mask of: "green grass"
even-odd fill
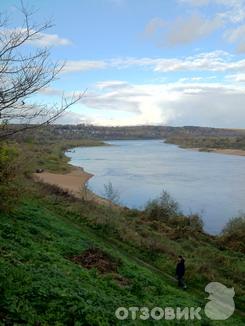
[[[104,239],[99,233],[93,230],[83,223],[75,222],[78,216],[71,212],[69,218],[66,213],[57,213],[54,206],[51,210],[49,200],[34,197],[24,200],[15,212],[0,215],[1,232],[0,237],[0,287],[1,291],[0,304],[1,318],[6,323],[18,325],[25,323],[32,325],[39,323],[43,325],[112,325],[117,324],[114,313],[117,307],[144,306],[152,307],[157,306],[164,307],[205,306],[205,291],[191,289],[186,292],[179,290],[173,280],[152,265],[148,265],[135,249],[131,248],[133,252],[127,251],[126,245],[118,248],[117,244]],[[113,274],[101,275],[94,269],[88,270],[72,262],[69,257],[80,253],[91,247],[99,247],[121,262],[118,269],[118,273],[129,281],[129,286],[123,286],[118,284]],[[242,325],[242,320],[238,315],[221,324],[228,325]],[[197,325],[211,325],[216,324],[205,319],[207,323],[201,322],[196,322]],[[152,319],[143,323],[147,325],[153,324]],[[142,324],[142,322],[132,322],[128,321],[127,324]],[[170,325],[176,323],[169,321]]]
[[[18,185],[22,184],[20,198],[15,207],[7,213],[0,212],[0,325],[132,325],[151,325],[160,323],[150,319],[143,322],[139,320],[119,322],[115,317],[114,312],[119,307],[146,306],[150,308],[157,306],[164,307],[205,307],[207,294],[203,290],[210,281],[218,281],[229,287],[234,287],[236,292],[235,300],[237,312],[222,325],[244,325],[244,319],[241,314],[245,300],[243,283],[245,270],[244,255],[240,252],[228,249],[220,242],[218,237],[211,236],[187,226],[170,224],[163,220],[153,220],[143,212],[135,210],[109,208],[90,202],[81,201],[68,196],[54,187],[33,182],[29,175],[37,168],[65,172],[69,170],[68,160],[64,155],[63,151],[73,146],[103,145],[96,141],[81,140],[80,142],[69,142],[42,144],[24,143],[20,145],[22,152],[19,161],[29,163],[20,169]],[[100,274],[96,269],[87,269],[73,262],[71,257],[82,253],[89,248],[97,247],[104,251],[114,260],[119,262],[117,273]],[[186,258],[187,271],[186,276],[188,291],[179,290],[173,277],[176,263],[176,257],[182,253]],[[202,313],[203,319],[199,321],[191,321],[192,325],[220,325],[222,323],[208,320]],[[191,322],[163,321],[168,325],[184,324],[189,325]],[[120,283],[120,279],[126,280],[125,284]]]
[[[80,140],[72,140],[56,142],[54,140],[49,143],[26,143],[16,144],[16,148],[21,148],[19,161],[25,162],[25,171],[30,172],[34,172],[36,168],[41,168],[47,170],[51,172],[68,172],[72,167],[68,164],[69,158],[63,153],[68,149],[80,146],[102,146],[105,144],[103,142],[96,140],[82,139]]]

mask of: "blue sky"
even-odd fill
[[[187,125],[238,128],[245,128],[245,0],[75,0],[66,1],[58,0],[30,0],[23,2],[27,5],[38,9],[33,19],[38,23],[51,18],[55,25],[44,33],[39,41],[33,42],[32,47],[51,46],[51,59],[59,61],[66,61],[66,66],[60,75],[60,79],[39,94],[39,100],[49,103],[55,102],[63,91],[67,95],[87,89],[85,97],[60,119],[60,123],[79,123],[83,122],[101,125],[136,125],[140,124]],[[9,13],[13,20],[13,26],[20,27],[21,17],[15,7],[20,5],[18,0],[1,0],[0,9]]]

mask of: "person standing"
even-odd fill
[[[184,283],[185,266],[185,260],[182,255],[178,256],[178,262],[176,266],[176,275],[178,282],[178,286],[183,289],[185,289],[187,288],[185,282]]]

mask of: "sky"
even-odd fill
[[[58,79],[37,95],[40,102],[51,103],[58,101],[63,92],[67,97],[74,93],[86,91],[82,99],[60,118],[58,122],[71,124],[84,123],[113,126],[132,125],[162,125],[183,126],[189,125],[234,128],[245,128],[245,0],[64,0],[31,0],[23,2],[27,6],[37,9],[32,20],[41,23],[52,18],[54,26],[43,33],[40,39],[32,42],[31,47],[36,48],[50,47],[50,58],[54,61],[65,62],[65,66]],[[17,8],[21,3],[17,0],[0,0],[0,12],[7,12],[16,28],[21,27],[21,17]]]

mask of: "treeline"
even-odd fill
[[[244,142],[245,136],[245,130],[225,129],[202,127],[195,127],[189,126],[181,127],[159,126],[152,126],[108,127],[80,124],[78,125],[50,125],[40,129],[34,129],[24,133],[15,134],[15,139],[33,142],[38,141],[44,142],[63,139],[76,140],[83,138],[106,140],[113,139],[164,139],[168,142],[176,143],[185,146],[192,142],[194,143],[197,141],[199,143],[205,140],[208,140],[212,142],[220,139],[225,145],[228,138],[231,143],[237,142],[239,147],[240,138],[243,143]],[[16,129],[20,128],[17,124]]]
[[[215,136],[217,137],[190,136],[185,137],[185,136],[171,136],[167,138],[167,142],[169,143],[176,144],[182,147],[187,148],[199,148],[202,150],[206,150],[215,148],[216,149],[234,149],[245,150],[245,136],[233,136],[221,137]]]

